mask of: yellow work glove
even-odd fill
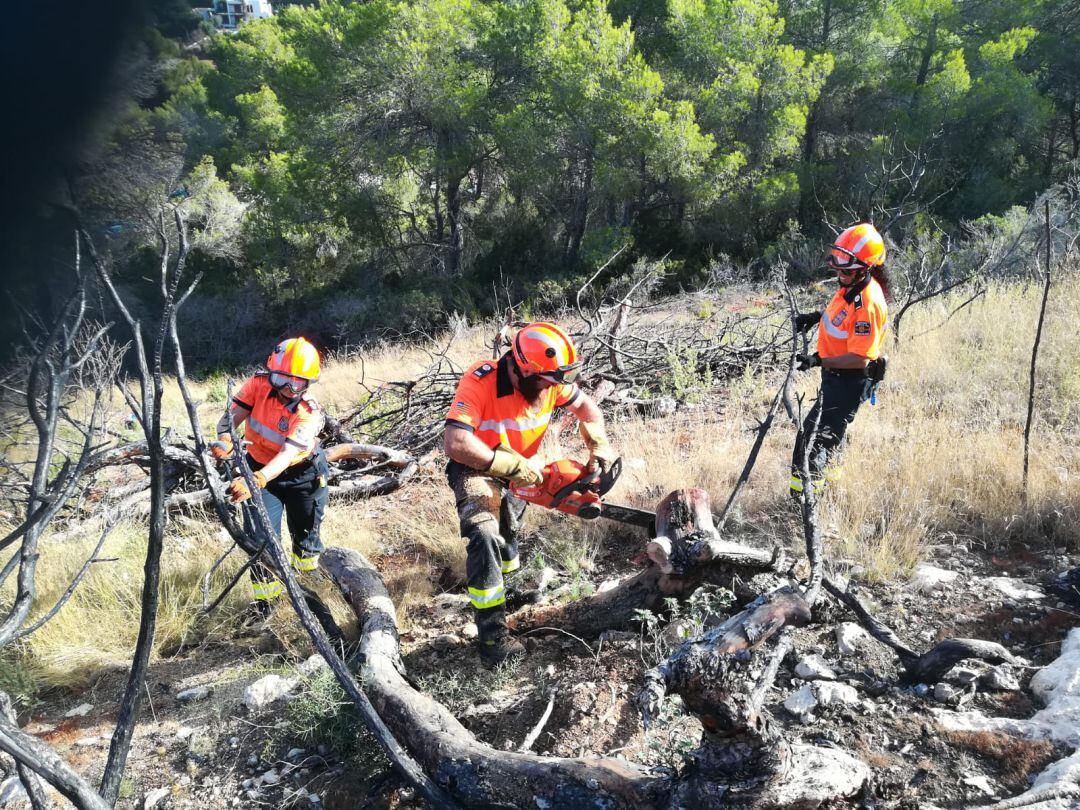
[[[602,473],[608,472],[619,456],[609,441],[603,424],[599,422],[580,422],[580,433],[590,452],[590,457],[587,469],[591,471],[598,469]]]
[[[214,442],[209,445],[213,457],[218,460],[226,460],[232,457],[234,452],[234,446],[231,437],[226,434]]]
[[[526,486],[542,483],[543,479],[543,473],[537,462],[527,459],[518,453],[510,449],[500,447],[495,449],[493,459],[487,470],[493,476],[506,479],[515,485]]]
[[[243,478],[234,478],[230,485],[231,500],[235,503],[240,503],[247,500],[251,497],[251,491]],[[261,471],[257,471],[252,474],[259,489],[265,488],[267,482],[265,477]]]

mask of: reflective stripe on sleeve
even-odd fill
[[[848,339],[848,331],[839,329],[832,324],[830,320],[827,317],[822,319],[821,323],[827,333],[831,336],[838,339]]]
[[[503,585],[499,585],[492,588],[485,589],[481,589],[470,587],[468,589],[471,601],[473,606],[478,609],[492,608],[505,603],[505,593]]]

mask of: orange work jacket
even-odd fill
[[[446,425],[471,431],[492,449],[500,445],[510,448],[528,458],[534,456],[548,427],[554,410],[573,403],[580,393],[576,384],[553,385],[542,392],[537,403],[531,405],[513,385],[510,376],[510,355],[506,354],[498,361],[479,361],[468,368],[458,383],[453,402],[446,417]]]
[[[817,351],[822,358],[833,357],[851,353],[873,360],[879,357],[887,321],[887,304],[881,287],[875,279],[868,277],[865,283],[849,288],[840,287],[822,314],[818,336]]]
[[[233,405],[250,412],[246,419],[245,440],[250,443],[247,448],[248,453],[258,462],[265,465],[280,452],[286,443],[301,449],[289,466],[307,461],[317,448],[318,441],[317,437],[323,425],[324,415],[318,403],[306,393],[293,403],[286,404],[275,393],[269,382],[268,373],[260,372],[247,380],[233,398]]]

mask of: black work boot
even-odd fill
[[[481,662],[486,668],[493,668],[511,658],[523,656],[526,652],[523,644],[510,636],[505,619],[505,607],[501,605],[495,607],[475,611]]]

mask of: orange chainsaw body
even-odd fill
[[[544,479],[542,483],[528,486],[520,486],[514,485],[510,487],[512,494],[524,501],[544,507],[558,510],[588,520],[598,518],[601,513],[601,496],[594,483],[583,480],[597,475],[587,473],[585,464],[569,459],[563,459],[549,463],[544,468]]]

